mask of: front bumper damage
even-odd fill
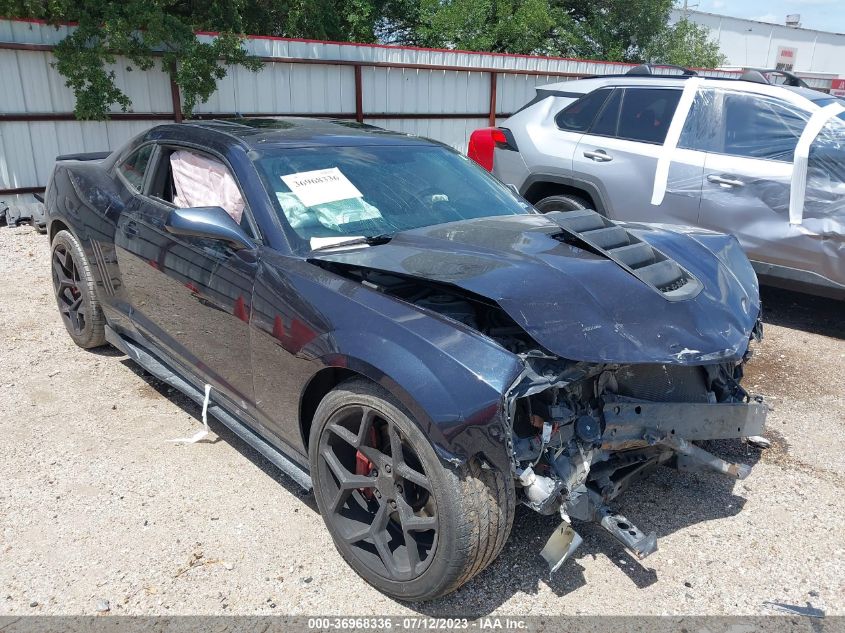
[[[511,414],[515,480],[522,502],[542,514],[560,514],[562,521],[540,553],[554,573],[583,543],[571,521],[596,522],[640,560],[657,550],[656,533],[645,533],[624,516],[611,510],[608,504],[637,480],[662,465],[685,471],[709,471],[742,480],[750,473],[750,466],[726,461],[696,445],[695,441],[754,437],[763,434],[768,407],[760,398],[751,398],[739,385],[744,362],[701,367],[593,366],[575,362],[559,372],[560,364],[528,359],[526,372],[508,395],[507,403]],[[634,376],[632,384],[656,398],[659,390],[644,384],[638,373],[665,379],[664,397],[671,401],[657,401],[634,397],[624,383],[623,376]]]

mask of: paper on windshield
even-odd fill
[[[334,236],[330,237],[314,237],[310,238],[310,245],[312,249],[314,249],[337,245],[339,248],[345,243],[356,240],[363,240],[365,236]],[[370,246],[365,243],[357,243],[359,244],[350,245],[350,248],[357,248]]]
[[[282,181],[286,184],[292,193],[307,207],[354,198],[363,198],[362,194],[337,167],[297,173],[281,176]]]

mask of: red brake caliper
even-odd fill
[[[356,451],[356,475],[360,475],[369,476],[374,467],[371,461],[360,451]],[[370,499],[373,497],[373,492],[371,488],[360,488],[359,491],[365,498]],[[371,426],[369,441],[371,446],[376,447],[376,435],[375,428]]]

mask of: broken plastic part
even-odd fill
[[[541,556],[549,566],[550,574],[559,569],[567,559],[569,559],[576,550],[582,544],[583,540],[565,520],[555,530],[545,544],[540,553]]]

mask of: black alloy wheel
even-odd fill
[[[80,337],[84,333],[86,324],[88,323],[87,308],[84,301],[84,297],[80,289],[81,279],[78,268],[68,248],[63,244],[57,244],[53,251],[52,258],[52,269],[53,283],[60,312],[67,328],[74,334]]]
[[[431,485],[414,450],[405,442],[396,424],[381,413],[366,405],[349,405],[334,412],[320,441],[319,464],[322,495],[331,500],[330,519],[344,541],[358,550],[357,556],[375,573],[395,581],[408,581],[421,575],[428,565],[437,546],[438,525],[437,510],[431,492]]]
[[[317,408],[310,428],[308,446],[316,502],[338,551],[355,572],[379,590],[395,598],[414,601],[430,600],[455,590],[490,564],[500,554],[509,534],[516,504],[513,478],[475,456],[458,465],[441,461],[420,425],[397,398],[382,387],[359,376],[342,382],[325,396]]]
[[[77,345],[84,348],[93,348],[105,344],[105,319],[96,292],[92,273],[81,246],[76,237],[67,230],[59,230],[53,238],[51,253],[51,273],[57,305],[67,332]]]

